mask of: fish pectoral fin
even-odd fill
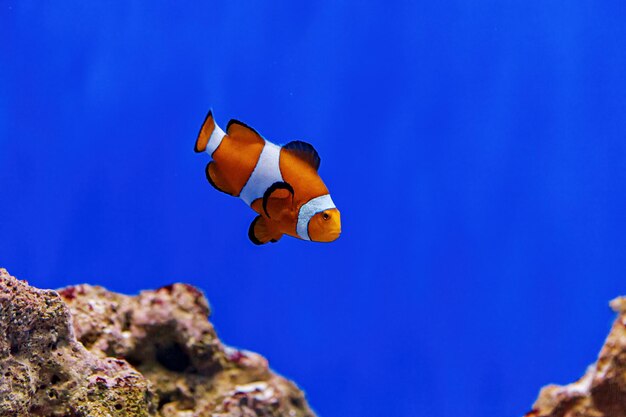
[[[262,245],[270,242],[275,243],[282,237],[282,233],[275,231],[271,228],[268,220],[259,215],[254,219],[250,225],[249,229],[248,234],[250,241],[256,245]]]
[[[283,145],[283,149],[293,154],[311,166],[317,171],[319,168],[321,161],[319,155],[315,149],[312,145],[306,142],[300,141],[293,141]]]
[[[276,182],[269,187],[265,192],[263,196],[263,203],[262,201],[263,210],[269,218],[275,218],[280,217],[281,212],[293,206],[293,201],[294,191],[292,186],[286,182]]]

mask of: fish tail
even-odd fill
[[[210,138],[215,128],[215,124],[212,113],[210,109],[201,127],[197,137],[194,150],[198,153],[205,151]]]
[[[216,125],[212,113],[210,109],[201,127],[196,140],[194,149],[196,153],[204,152],[213,153],[220,143],[225,134],[220,127]]]

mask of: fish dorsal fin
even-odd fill
[[[316,170],[318,170],[320,165],[321,160],[317,152],[314,147],[310,144],[302,141],[292,141],[283,146],[284,149],[290,152],[295,155],[302,160],[306,162]]]
[[[248,142],[256,142],[260,140],[263,141],[262,136],[255,130],[246,124],[242,122],[235,119],[231,119],[228,123],[226,133],[230,136],[236,139],[241,140]]]

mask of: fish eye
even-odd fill
[[[324,212],[322,216],[324,220],[328,220],[330,217],[330,215],[328,213]]]

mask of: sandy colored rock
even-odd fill
[[[101,416],[228,417],[242,416],[314,417],[301,391],[292,383],[272,372],[263,356],[251,352],[232,349],[221,343],[207,318],[210,312],[208,302],[201,292],[189,285],[175,284],[152,291],[144,291],[135,297],[118,294],[97,286],[79,285],[56,291],[37,289],[13,277],[0,268],[0,416],[96,417]]]
[[[613,300],[610,304],[613,309],[618,315],[595,364],[588,367],[584,376],[576,382],[565,386],[549,385],[543,388],[531,411],[525,417],[626,417],[626,297],[621,297]]]

